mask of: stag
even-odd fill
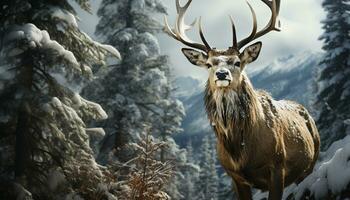
[[[185,5],[181,6],[179,0],[176,0],[177,16],[174,29],[170,27],[165,16],[164,31],[173,38],[194,49],[182,48],[183,55],[193,64],[208,69],[209,75],[205,91],[205,105],[208,117],[217,137],[217,150],[219,159],[226,172],[233,180],[235,192],[240,199],[252,199],[251,188],[254,187],[269,192],[269,199],[277,200],[282,198],[284,187],[294,182],[299,182],[312,172],[319,153],[320,140],[317,128],[313,119],[301,104],[285,100],[275,101],[267,92],[254,89],[244,70],[246,65],[256,60],[259,55],[262,45],[260,41],[247,46],[242,52],[241,49],[258,38],[272,31],[280,31],[280,24],[277,18],[280,6],[280,0],[261,0],[271,11],[271,17],[267,25],[258,32],[256,15],[251,5],[247,2],[253,17],[253,27],[250,35],[238,42],[234,23],[231,16],[233,39],[232,46],[225,50],[221,50],[211,47],[204,37],[200,17],[199,24],[199,33],[202,43],[194,42],[186,35],[186,31],[195,25],[196,21],[190,25],[185,24],[184,15],[193,0],[188,0]]]

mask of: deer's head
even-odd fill
[[[192,0],[189,0],[184,6],[180,6],[180,0],[176,0],[177,16],[175,27],[171,29],[165,17],[165,32],[175,39],[192,48],[183,48],[182,51],[185,56],[192,64],[205,68],[209,70],[209,78],[208,80],[211,87],[215,89],[220,88],[230,88],[235,89],[240,85],[241,75],[246,65],[254,61],[258,58],[262,46],[262,42],[257,42],[246,47],[249,43],[267,33],[274,30],[279,32],[279,28],[276,25],[280,26],[276,19],[278,15],[280,4],[280,0],[262,0],[270,9],[272,14],[269,23],[261,30],[257,32],[257,24],[256,15],[251,5],[247,2],[253,17],[253,28],[251,34],[247,37],[238,42],[237,41],[235,26],[231,16],[230,18],[232,26],[233,38],[232,46],[225,50],[219,50],[215,48],[212,48],[206,40],[203,33],[201,25],[201,18],[199,21],[199,33],[203,44],[194,42],[187,37],[185,33],[187,30],[194,26],[195,22],[190,25],[186,25],[184,22],[184,16]],[[242,51],[240,50],[244,47],[246,48]]]

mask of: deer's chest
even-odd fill
[[[223,144],[219,141],[217,143],[217,151],[219,160],[221,164],[227,172],[228,171],[235,172],[240,170],[243,166],[243,159],[242,157],[238,157],[234,158],[232,156],[226,149]]]
[[[247,157],[245,149],[246,147],[243,138],[236,134],[234,134],[229,130],[230,129],[226,130],[221,129],[223,128],[215,127],[215,130],[217,138],[217,151],[219,160],[221,164],[226,170],[226,171],[230,171],[232,172],[240,170],[245,164],[247,159],[245,158]]]

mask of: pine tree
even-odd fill
[[[176,143],[172,136],[177,133],[181,131],[180,127],[182,118],[184,115],[184,109],[181,102],[171,97],[170,92],[171,88],[170,84],[165,86],[166,92],[163,99],[159,99],[158,105],[161,110],[158,116],[154,117],[152,121],[155,131],[155,135],[163,142],[167,144],[167,148],[161,148],[160,157],[161,161],[171,160],[175,161],[176,165],[175,171],[176,171],[175,175],[169,183],[166,190],[173,199],[183,199],[184,192],[180,189],[184,180],[184,175],[187,171],[191,171],[188,165],[188,160],[185,149],[181,149]]]
[[[218,175],[216,169],[216,153],[215,149],[214,144],[211,144],[210,138],[211,137],[208,136],[204,137],[203,142],[201,147],[202,157],[200,160],[200,164],[201,168],[200,175],[197,185],[197,192],[198,194],[197,199],[207,199],[214,200],[218,199],[218,190],[219,182]]]
[[[219,200],[228,200],[235,199],[235,194],[233,189],[233,185],[232,178],[226,173],[222,173],[220,176],[219,180],[220,180],[219,184],[218,197]]]
[[[135,149],[137,153],[135,158],[131,159],[128,163],[133,164],[129,171],[128,178],[124,185],[128,188],[124,193],[119,193],[119,199],[123,199],[127,200],[131,199],[136,200],[163,200],[170,199],[169,195],[164,191],[169,182],[170,178],[174,173],[174,166],[172,161],[161,161],[158,155],[162,148],[166,148],[167,144],[163,142],[157,142],[151,134],[151,128],[146,126],[145,131],[141,134],[142,140],[137,143],[131,143],[130,146]]]
[[[194,160],[193,154],[193,150],[192,143],[190,140],[186,146],[188,163],[190,163],[188,168],[184,173],[184,181],[182,184],[181,192],[182,190],[184,195],[183,200],[189,199],[196,200],[197,193],[195,185],[198,182],[199,178],[200,167],[197,165],[193,163],[197,162]]]
[[[324,0],[322,5],[327,13],[326,19],[322,21],[324,32],[320,39],[324,41],[323,49],[325,50],[324,58],[320,64],[322,65],[318,79],[318,86],[317,99],[315,103],[315,110],[319,110],[319,115],[317,121],[318,127],[321,134],[322,146],[324,150],[333,142],[341,138],[350,133],[350,127],[346,120],[350,118],[350,56],[350,39],[349,35],[350,25],[350,6],[348,2],[343,0]]]
[[[161,123],[160,117],[162,110],[159,105],[164,103],[160,101],[164,95],[168,82],[165,72],[168,68],[167,64],[167,57],[160,55],[160,51],[157,39],[153,34],[159,32],[160,28],[160,24],[152,17],[157,13],[166,13],[165,9],[161,2],[157,1],[145,1],[127,0],[117,1],[103,0],[97,13],[101,19],[96,28],[96,33],[98,37],[106,43],[110,44],[119,50],[123,58],[121,62],[109,63],[112,65],[107,68],[98,72],[98,78],[94,82],[83,89],[83,94],[99,102],[108,111],[109,119],[102,123],[107,135],[102,145],[98,159],[103,163],[109,162],[108,159],[113,158],[117,161],[124,162],[133,156],[126,144],[130,142],[137,142],[140,138],[144,123],[149,123],[153,126],[152,122],[158,119],[157,123]],[[112,149],[116,149],[114,156],[108,154]]]
[[[169,148],[161,149],[160,156],[161,161],[172,160],[176,161],[176,173],[167,190],[172,199],[179,199],[182,195],[178,188],[178,184],[180,185],[182,173],[181,171],[186,165],[184,158],[186,154],[178,147],[171,135],[180,131],[180,125],[184,111],[182,103],[172,96],[171,79],[167,56],[161,55],[158,42],[154,34],[159,33],[163,26],[156,18],[158,14],[166,14],[166,10],[162,2],[157,0],[123,0],[119,1],[103,0],[98,11],[100,21],[96,28],[96,34],[105,43],[111,44],[119,50],[123,58],[122,62],[110,62],[111,66],[98,72],[99,78],[83,89],[83,94],[98,102],[108,111],[109,119],[99,124],[106,130],[106,136],[101,145],[98,160],[102,163],[118,163],[123,164],[133,157],[135,153],[127,144],[139,141],[144,124],[150,124],[154,138],[166,143]]]
[[[78,28],[74,10],[67,1],[41,0],[2,0],[0,4],[0,35],[1,39],[0,70],[0,128],[1,132],[0,141],[1,154],[0,159],[0,199],[13,199],[17,196],[26,195],[29,200],[31,196],[37,199],[54,199],[60,197],[76,196],[82,198],[93,198],[99,193],[98,184],[104,184],[103,170],[98,166],[93,157],[89,142],[90,135],[103,135],[103,130],[96,128],[89,129],[85,124],[85,120],[98,120],[108,118],[105,112],[98,104],[88,101],[79,95],[79,82],[92,78],[91,65],[102,65],[107,54],[119,56],[118,52],[112,47],[95,42]],[[80,7],[88,11],[90,10],[88,0],[76,0]]]

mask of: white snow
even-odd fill
[[[62,105],[61,101],[56,97],[53,97],[52,100],[52,105],[56,107],[61,107]]]
[[[104,111],[100,105],[91,101],[89,101],[80,96],[78,93],[73,93],[75,94],[71,97],[70,98],[72,105],[75,109],[79,110],[81,107],[90,114],[91,114],[96,117],[94,118],[101,119],[107,119],[108,117],[107,113]]]
[[[43,106],[44,110],[50,114],[51,115],[53,115],[58,112],[61,116],[68,120],[72,120],[76,122],[75,123],[82,125],[84,124],[84,123],[77,113],[74,109],[64,104],[59,98],[55,97],[53,97],[50,103],[46,104]]]
[[[83,64],[82,67],[85,74],[87,74],[88,77],[92,77],[93,75],[93,73],[91,67],[87,65]]]
[[[283,100],[275,101],[277,100],[272,100],[272,104],[277,108],[284,110],[295,110],[295,104],[292,103],[288,101]]]
[[[142,42],[147,48],[148,55],[149,54],[152,58],[152,56],[156,56],[160,54],[160,48],[158,40],[155,36],[151,34],[146,32],[147,33],[143,33],[138,36],[140,38],[137,40],[142,41]]]
[[[95,45],[100,47],[104,49],[119,59],[121,59],[121,56],[118,50],[113,47],[114,46],[99,43],[92,39],[91,38],[90,36],[83,32],[82,32],[86,38],[95,44]]]
[[[321,152],[319,161],[316,165],[313,172],[300,183],[299,185],[293,184],[289,186],[284,190],[283,199],[287,199],[291,195],[297,200],[305,199],[304,192],[309,192],[316,200],[327,199],[331,194],[335,196],[339,195],[350,183],[350,135],[340,140],[335,142],[330,146],[326,152]],[[259,191],[260,192],[255,193],[253,199],[263,199],[268,197],[268,193]]]
[[[53,18],[57,18],[63,20],[68,24],[75,27],[78,27],[77,20],[76,22],[76,17],[71,13],[58,7],[51,7],[50,11]]]
[[[347,119],[343,121],[345,123],[343,124],[350,125],[350,119]]]
[[[78,107],[82,105],[82,102],[81,97],[78,93],[74,93],[73,97],[71,99],[73,104]]]
[[[250,77],[252,77],[258,74],[263,73],[273,74],[282,71],[287,71],[287,72],[297,68],[301,68],[305,67],[310,66],[310,62],[312,62],[317,58],[319,58],[323,55],[317,52],[304,51],[306,52],[301,52],[294,55],[290,55],[282,58],[279,58],[275,60],[270,64],[266,66],[257,67],[253,68],[247,68],[247,71]]]
[[[295,195],[295,199],[302,199],[303,195],[306,191],[310,191],[311,195],[314,195],[315,199],[325,199],[329,195],[331,195],[327,193],[330,192],[334,195],[340,194],[350,183],[350,136],[348,136],[332,144],[330,148],[325,152],[321,154],[322,161],[316,165],[315,171],[302,181],[299,185],[294,187],[291,192]],[[287,196],[288,192],[284,195]]]
[[[57,42],[53,40],[51,40],[49,35],[47,31],[38,29],[34,24],[29,23],[24,25],[14,27],[10,33],[6,35],[4,39],[4,43],[14,43],[18,41],[19,40],[25,40],[28,42],[28,46],[32,48],[38,48],[50,50],[54,50],[55,51],[60,55],[67,61],[71,63],[75,69],[80,71],[79,64],[77,60],[72,52],[67,50],[61,45]]]
[[[89,101],[81,97],[80,96],[83,105],[88,107],[92,108],[95,113],[96,111],[96,113],[100,120],[101,119],[103,120],[108,118],[108,115],[107,114],[102,108],[99,104]]]
[[[86,133],[90,136],[92,136],[97,138],[101,138],[101,139],[105,136],[105,132],[103,128],[86,128]]]
[[[165,84],[166,86],[167,82],[167,78],[164,72],[165,71],[162,71],[158,68],[153,68],[155,69],[150,69],[145,76],[142,77],[143,81],[147,87],[147,90],[152,91],[156,94],[160,94],[162,91]]]
[[[117,57],[119,59],[121,59],[121,56],[118,50],[116,50],[113,46],[109,45],[103,44],[98,43],[100,47],[104,48],[105,49],[113,55]]]

